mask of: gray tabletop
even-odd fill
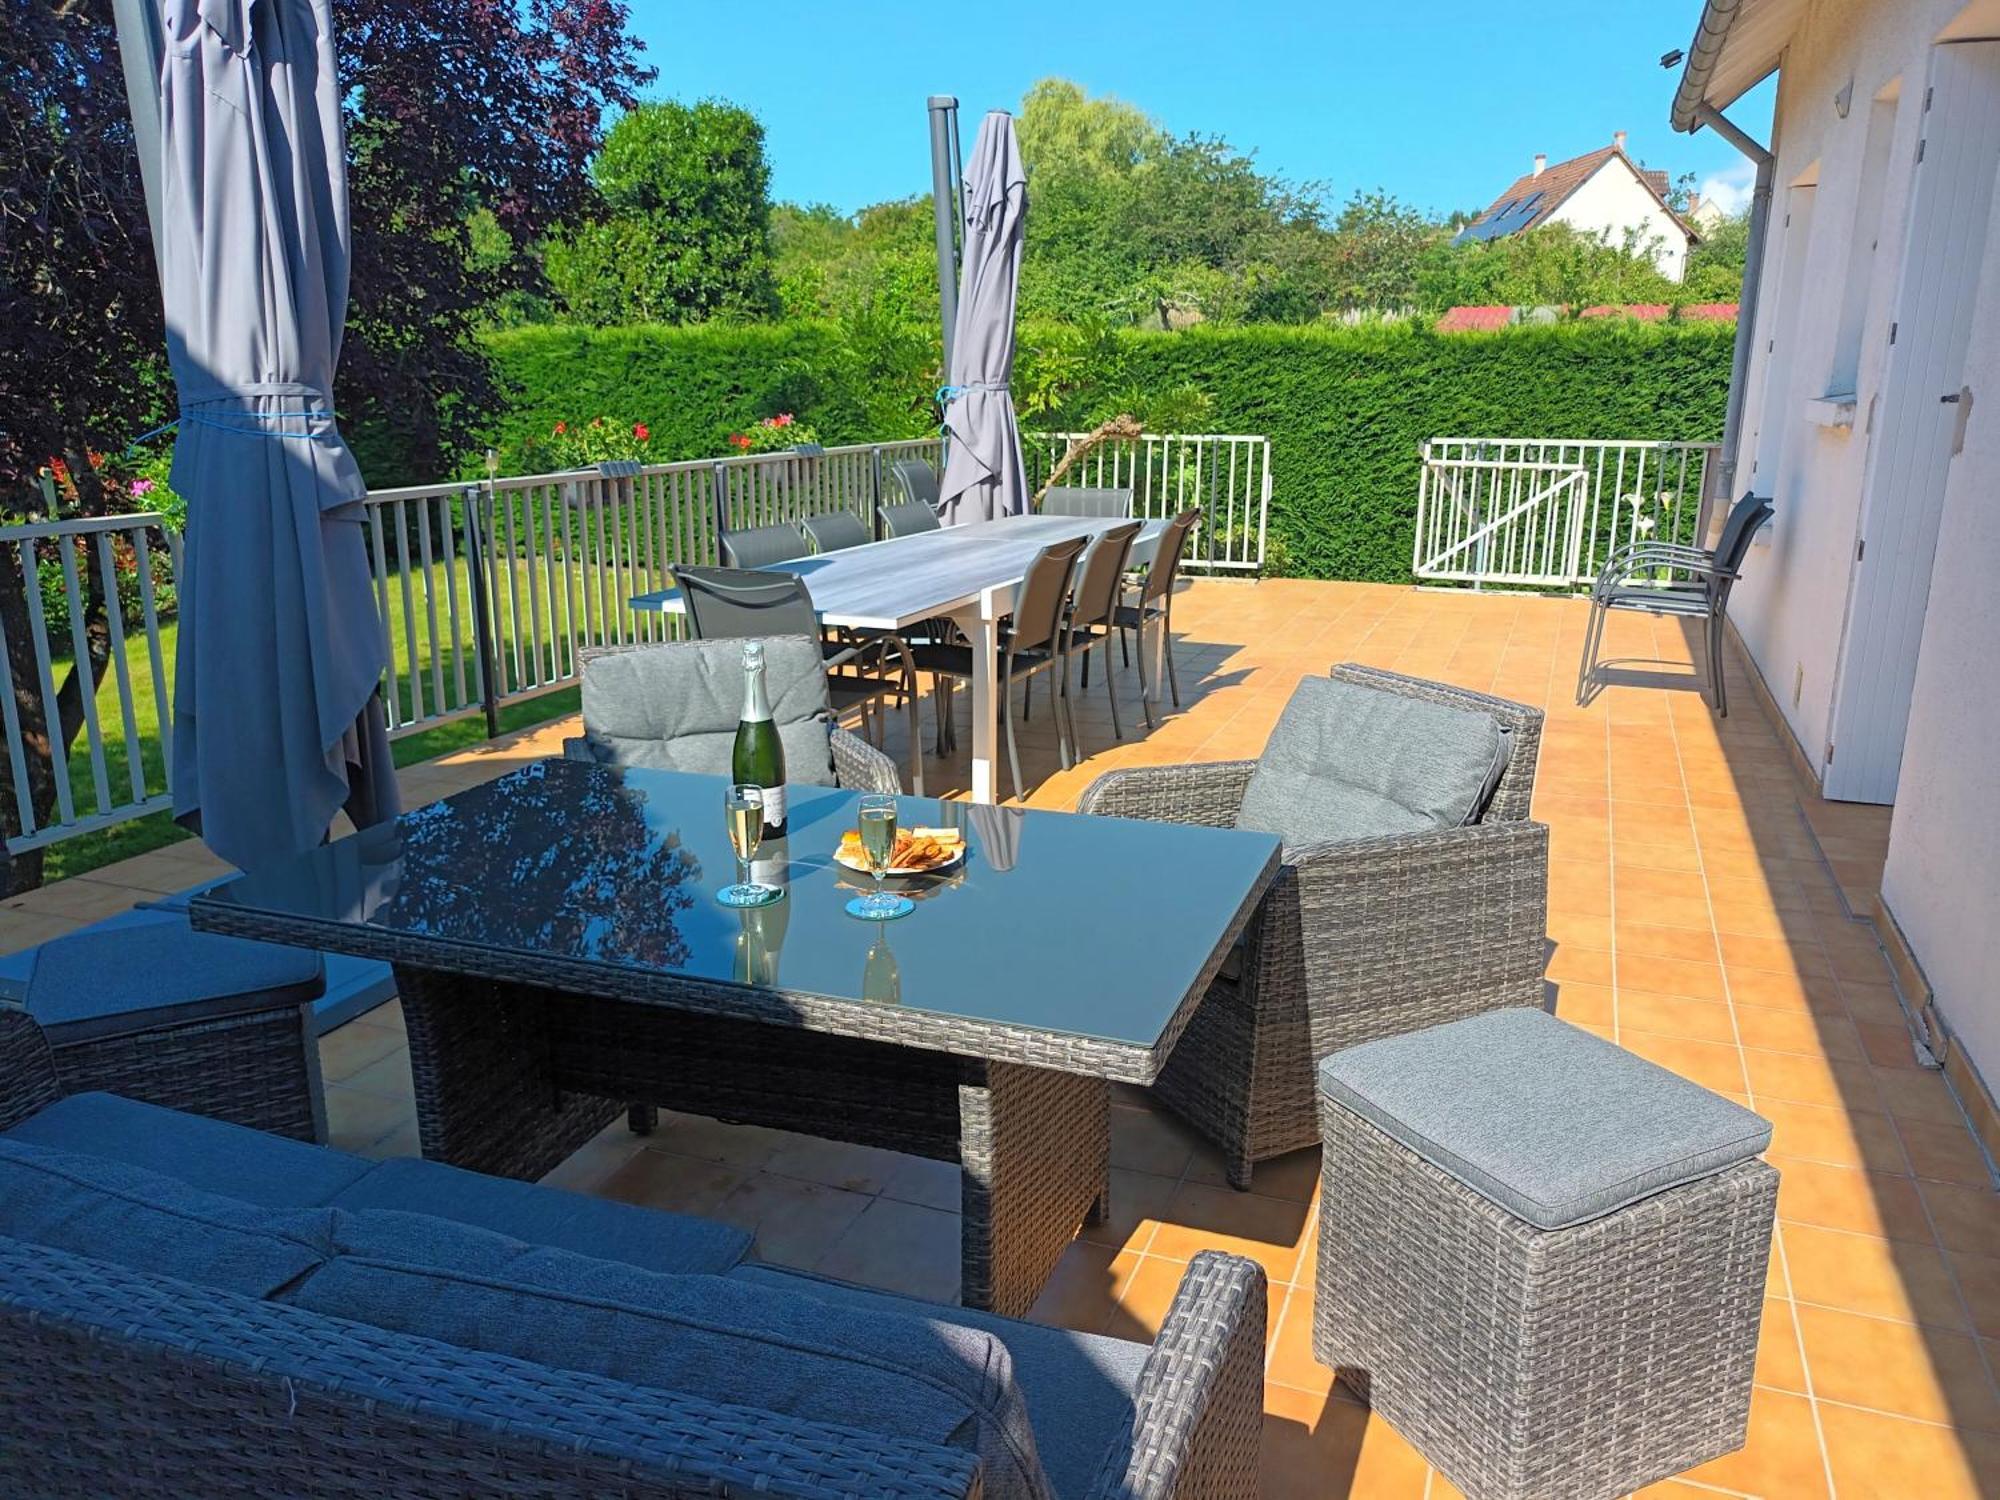
[[[197,927],[594,994],[691,1007],[1138,1082],[1150,1082],[1279,867],[1278,840],[1251,832],[904,798],[905,824],[962,826],[969,855],[956,871],[897,883],[917,901],[912,915],[880,925],[848,917],[843,906],[870,883],[830,858],[854,818],[855,794],[831,788],[793,786],[788,840],[759,854],[759,875],[788,889],[783,902],[748,913],[720,906],[714,893],[736,877],[722,817],[723,779],[548,760],[197,896],[191,911]]]
[[[1121,522],[1116,518],[1031,515],[945,528],[783,562],[767,570],[793,573],[806,579],[818,614],[825,625],[869,630],[902,630],[922,620],[948,615],[974,605],[985,590],[1017,586],[1037,552],[1054,542],[1080,536],[1094,536]],[[1143,521],[1131,555],[1135,564],[1149,563],[1167,522],[1155,519]],[[680,612],[680,591],[671,589],[632,597],[631,607],[638,610]]]

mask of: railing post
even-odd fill
[[[722,562],[722,539],[729,529],[727,498],[727,469],[720,460],[713,465],[713,491],[714,527],[717,550],[717,564]]]
[[[465,486],[462,497],[466,508],[466,528],[476,655],[479,673],[481,700],[489,739],[499,737],[499,687],[487,563],[488,554],[484,510],[490,489],[477,484]]]
[[[881,507],[884,498],[883,477],[883,453],[880,444],[870,446],[870,493],[869,510],[871,534],[877,541],[882,539]]]

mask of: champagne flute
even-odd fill
[[[901,916],[914,909],[914,903],[904,897],[883,891],[881,884],[896,845],[898,798],[887,794],[870,794],[862,797],[858,804],[859,836],[863,854],[875,883],[875,889],[868,895],[849,903],[847,909],[850,914],[868,920],[882,921]]]
[[[728,788],[724,801],[725,822],[738,867],[738,882],[719,891],[717,899],[725,905],[742,907],[760,905],[773,898],[775,891],[749,879],[750,867],[761,843],[765,824],[764,789],[756,784],[737,784]]]

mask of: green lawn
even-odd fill
[[[540,563],[516,562],[513,594],[503,581],[496,607],[501,641],[497,677],[507,692],[532,687],[546,674],[560,679],[570,667],[570,631],[582,638],[599,636],[606,611],[622,609],[620,590],[638,584],[630,576],[590,578],[590,600],[584,600],[584,580],[571,580],[566,592],[561,578],[552,586]],[[439,713],[439,685],[445,712],[477,704],[472,653],[470,583],[463,565],[452,568],[464,646],[463,661],[451,646],[451,596],[442,562],[409,573],[409,611],[405,611],[403,574],[388,578],[399,717],[409,718],[417,692],[426,716]],[[130,803],[129,761],[135,747],[149,795],[165,787],[165,748],[161,743],[153,673],[143,634],[127,636],[126,655],[133,696],[132,743],[128,743],[116,672],[107,672],[97,695],[107,778],[116,802]],[[189,837],[164,814],[154,814],[93,834],[74,836],[48,848],[45,880],[69,877]],[[402,767],[478,743],[486,736],[483,715],[472,715],[395,739],[395,762]],[[577,710],[578,692],[574,683],[501,706],[500,720],[503,733],[564,716]],[[97,807],[87,736],[80,733],[68,760],[72,791],[78,813],[86,815]],[[171,704],[177,623],[168,619],[161,628],[162,691]],[[68,659],[58,659],[54,676],[59,683],[68,671]],[[437,611],[437,631],[430,629],[432,605]],[[418,667],[413,693],[411,663]]]

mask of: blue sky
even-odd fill
[[[775,197],[831,203],[846,211],[928,188],[924,99],[945,92],[960,98],[967,146],[980,112],[1015,106],[1033,81],[1055,73],[1138,105],[1172,131],[1218,134],[1291,180],[1324,180],[1336,202],[1355,190],[1382,187],[1426,209],[1481,208],[1546,150],[1553,161],[1593,149],[1624,128],[1632,153],[1650,165],[1745,189],[1750,175],[1742,157],[1707,131],[1690,138],[1672,133],[1665,123],[1675,76],[1658,67],[1659,55],[1688,44],[1699,9],[1698,0],[1389,0],[1381,5],[1350,0],[1120,4],[1031,0],[961,7],[868,0],[844,5],[630,0],[633,23],[661,75],[652,92],[661,97],[720,97],[750,108],[765,122]],[[1769,135],[1769,84],[1731,112],[1759,140]],[[941,19],[956,13],[984,19],[977,46],[959,43]]]

